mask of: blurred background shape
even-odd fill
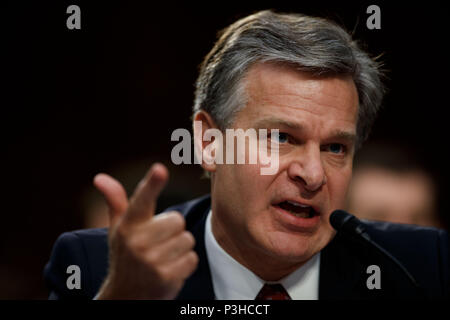
[[[393,143],[389,141],[374,142],[364,145],[355,157],[354,164],[353,177],[348,196],[348,210],[360,218],[366,219],[444,228],[444,222],[439,212],[437,186],[436,179],[421,159],[420,155],[414,150],[400,143]]]

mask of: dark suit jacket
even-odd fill
[[[319,290],[319,299],[368,299],[401,298],[450,298],[449,238],[445,231],[432,228],[377,222],[366,222],[367,231],[376,242],[386,249],[402,263],[416,279],[424,290],[419,290],[414,287],[402,271],[394,264],[369,245],[355,238],[338,233],[334,239],[322,250],[321,256]],[[64,233],[58,238],[53,248],[50,260],[44,269],[44,276],[50,291],[50,299],[61,299],[78,298],[91,299],[95,296],[107,273],[108,265],[108,254],[107,229],[89,229]],[[210,196],[205,196],[167,209],[180,211],[185,217],[188,229],[196,239],[196,250],[200,261],[197,269],[187,280],[177,299],[214,299],[212,281],[204,243],[204,230],[207,213],[210,209]],[[66,272],[68,265],[79,265],[81,272],[81,289],[67,289],[66,282],[69,276]],[[381,289],[369,290],[366,283],[369,276],[366,269],[370,264],[379,266],[381,273]]]

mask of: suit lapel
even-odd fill
[[[398,278],[398,273],[394,273],[391,265],[388,261],[372,248],[365,243],[355,238],[342,235],[338,233],[335,237],[322,251],[321,258],[319,290],[319,299],[323,300],[338,299],[387,299],[395,297],[397,291],[394,284]],[[380,290],[370,290],[366,282],[370,275],[366,271],[369,265],[376,265],[380,267],[382,283]]]
[[[348,247],[344,245],[343,241],[337,234],[334,239],[322,250],[321,255],[320,269],[319,286],[319,300],[339,299],[340,298],[345,299],[354,295],[354,291],[357,286],[360,279],[360,264],[353,256],[349,254]]]

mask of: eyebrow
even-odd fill
[[[340,130],[335,130],[337,131],[332,132],[332,134],[330,135],[332,139],[337,139],[346,141],[349,143],[354,144],[356,141],[356,136],[354,133]]]
[[[262,119],[256,122],[255,127],[258,128],[262,128],[275,126],[286,127],[293,129],[301,130],[305,130],[302,124],[292,122],[282,119],[275,118],[271,118],[269,119]]]
[[[262,119],[256,122],[255,126],[258,130],[259,128],[276,127],[286,127],[292,129],[301,131],[304,130],[304,126],[299,123],[295,123],[287,120],[275,118],[268,119]],[[337,139],[345,141],[352,144],[356,143],[356,137],[355,133],[342,130],[338,129],[332,132],[327,140]]]

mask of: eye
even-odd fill
[[[336,143],[332,143],[327,146],[327,148],[331,153],[338,154],[345,153],[346,149],[346,147],[342,144]]]
[[[273,139],[278,143],[287,143],[289,140],[289,135],[287,133],[281,132],[275,133],[273,130],[271,133],[271,139]]]

